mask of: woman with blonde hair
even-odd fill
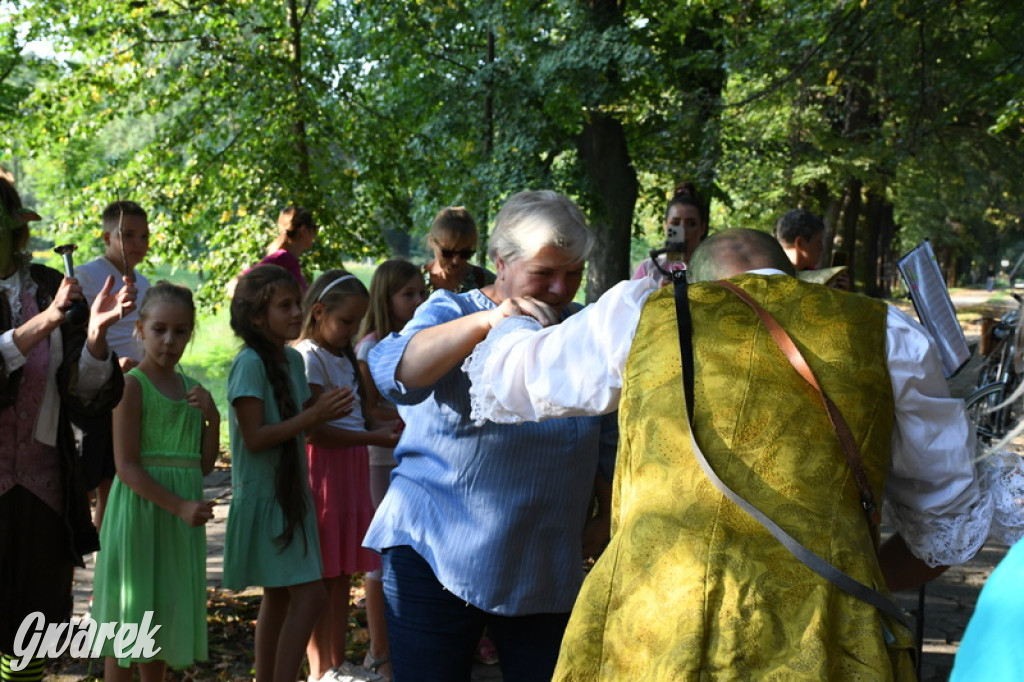
[[[495,280],[495,274],[470,262],[477,248],[478,230],[474,219],[464,206],[443,208],[434,218],[427,240],[435,258],[423,266],[424,281],[428,294],[440,289],[463,293],[492,284]]]

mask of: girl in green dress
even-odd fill
[[[137,662],[143,682],[163,682],[167,665],[182,667],[207,658],[205,567],[206,553],[205,525],[213,516],[213,502],[203,500],[202,476],[211,471],[218,453],[220,416],[209,391],[183,374],[177,364],[193,332],[196,312],[190,290],[162,281],[148,291],[140,307],[136,330],[146,351],[142,362],[126,374],[124,395],[113,415],[114,453],[117,475],[111,490],[95,574],[93,618],[100,623],[140,624],[151,611],[151,624],[160,626],[153,636],[155,653],[119,650],[115,642],[107,639],[101,651],[106,658],[104,680],[131,682],[131,664]]]
[[[224,586],[235,591],[252,585],[264,588],[256,629],[255,682],[295,682],[309,637],[328,597],[323,584],[316,516],[308,480],[304,442],[305,432],[351,412],[354,398],[350,387],[327,389],[312,401],[301,355],[286,344],[298,337],[302,321],[301,296],[297,283],[285,269],[271,265],[257,266],[240,277],[231,305],[231,327],[245,344],[234,360],[228,378],[229,426],[232,457],[232,498],[225,537]]]

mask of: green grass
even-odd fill
[[[221,444],[227,450],[228,436],[227,421],[228,417],[227,386],[228,372],[233,358],[240,347],[240,342],[230,329],[228,311],[223,309],[215,314],[200,316],[190,344],[180,363],[186,373],[204,386],[213,396],[221,416]]]

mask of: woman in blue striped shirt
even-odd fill
[[[504,677],[510,680],[550,680],[565,625],[582,580],[581,542],[596,489],[608,497],[617,433],[614,416],[563,418],[521,425],[475,424],[470,417],[469,381],[461,362],[496,322],[521,310],[553,324],[571,313],[593,237],[580,210],[567,198],[549,190],[514,194],[498,214],[489,249],[498,277],[494,284],[461,295],[443,290],[434,293],[401,332],[383,339],[370,354],[370,369],[382,394],[397,403],[406,427],[395,453],[398,462],[388,493],[377,512],[364,544],[382,554],[389,637],[396,680],[469,680],[475,644],[487,625],[498,649]],[[607,500],[600,502],[598,525],[607,530]]]

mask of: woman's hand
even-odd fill
[[[117,321],[133,311],[136,307],[137,289],[133,280],[127,276],[123,278],[124,286],[115,294],[111,294],[114,283],[114,276],[108,276],[92,304],[90,320],[90,332],[94,324],[104,331]]]
[[[492,313],[491,329],[505,318],[520,315],[526,315],[534,318],[544,327],[556,324],[560,321],[560,312],[549,305],[535,298],[528,296],[522,297],[511,297],[504,300]]]
[[[180,504],[176,515],[191,527],[197,527],[205,524],[213,518],[213,513],[214,501],[198,500],[183,500]]]

